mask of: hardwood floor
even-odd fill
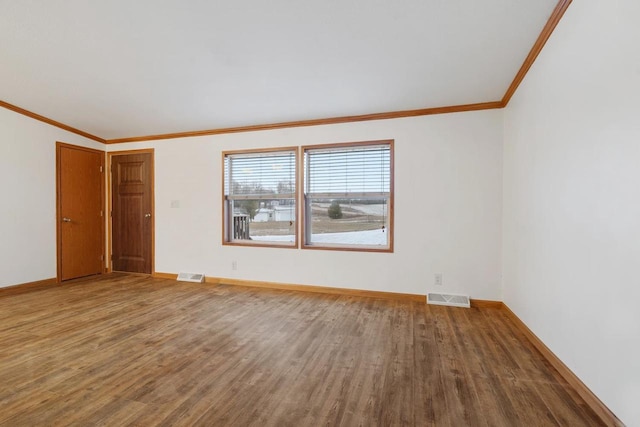
[[[0,426],[90,425],[316,426],[320,425],[365,426],[425,425],[450,426],[600,426],[595,415],[548,364],[499,309],[467,309],[431,306],[415,302],[204,284],[194,284],[119,274],[0,297]]]

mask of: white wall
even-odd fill
[[[0,205],[0,287],[7,286],[56,277],[56,141],[100,149],[104,149],[104,145],[16,113],[0,107],[0,194],[2,198]]]
[[[640,310],[636,308],[640,295],[640,283],[636,270],[640,264],[640,68],[640,28],[636,25],[640,4],[635,0],[602,1],[586,0],[573,3],[506,110],[498,110],[182,139],[107,146],[109,151],[155,147],[156,189],[156,272],[202,271],[211,276],[423,294],[432,288],[434,273],[444,274],[442,291],[467,294],[482,299],[503,300],[627,425],[640,425]],[[221,152],[225,150],[368,140],[396,139],[395,254],[236,247],[221,246]],[[102,149],[103,145],[0,108],[0,278],[0,287],[56,276],[55,244],[55,140]],[[172,200],[180,200],[180,208],[170,208]],[[238,261],[238,271],[231,270],[232,261]]]
[[[444,284],[439,291],[470,294],[473,298],[500,300],[501,247],[502,111],[488,111],[244,133],[108,146],[109,151],[155,147],[156,217],[156,272],[202,271],[211,276],[301,284],[423,294],[433,287],[434,273],[442,273]],[[225,150],[371,140],[395,139],[395,248],[394,254],[222,246],[221,227],[221,152]],[[170,208],[172,200],[180,201],[180,208]],[[230,268],[234,259],[238,266],[237,272]]]
[[[504,183],[503,281],[505,302],[604,402],[629,426],[640,425],[640,278],[640,76],[640,25],[640,3],[636,0],[609,1],[583,0],[572,4],[505,112]]]

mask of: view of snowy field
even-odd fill
[[[387,232],[380,229],[376,230],[372,230],[348,232],[313,234],[312,241],[318,243],[325,243],[357,245],[384,246],[387,244]],[[263,241],[288,242],[294,242],[294,235],[282,235],[280,236],[252,236],[252,240]]]
[[[385,246],[389,243],[386,229],[388,217],[388,205],[379,203],[361,203],[346,201],[339,203],[337,218],[333,218],[328,214],[332,208],[332,200],[314,200],[311,204],[311,230],[312,236],[311,243],[340,244],[344,245]],[[267,208],[261,207],[256,210],[253,218],[249,219],[246,232],[249,238],[256,241],[287,242],[294,242],[294,233],[297,226],[295,220],[295,206],[287,206],[273,205]]]

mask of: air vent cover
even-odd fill
[[[180,272],[177,278],[178,281],[182,281],[199,283],[203,283],[205,279],[205,278],[204,274],[200,273],[192,273]]]
[[[436,293],[427,293],[427,304],[440,305],[463,307],[470,308],[470,300],[468,296],[464,295],[456,295]]]

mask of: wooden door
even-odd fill
[[[57,185],[58,279],[62,281],[102,273],[104,262],[104,174],[104,153],[96,150],[59,143],[57,143]]]
[[[112,263],[114,271],[121,271],[151,274],[152,270],[152,264],[153,192],[153,158],[151,153],[141,153],[139,154],[113,155],[111,159],[112,203]]]

